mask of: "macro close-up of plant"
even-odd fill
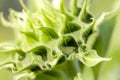
[[[92,4],[92,0],[40,0],[28,1],[28,4],[22,0],[18,0],[22,8],[22,11],[17,11],[13,9],[9,9],[8,18],[4,17],[4,13],[0,12],[0,24],[8,28],[11,28],[14,33],[14,39],[9,41],[10,40],[0,42],[0,70],[5,69],[12,75],[12,80],[118,80],[120,79],[119,75],[120,71],[118,63],[115,64],[114,60],[119,61],[118,56],[112,55],[120,52],[120,51],[111,52],[120,49],[115,48],[115,44],[111,42],[117,42],[116,44],[119,45],[119,35],[116,33],[117,38],[114,37],[113,32],[115,35],[115,31],[120,29],[114,29],[114,26],[119,26],[119,22],[120,17],[119,10],[119,6],[116,5],[113,10],[108,11],[104,11],[96,15],[95,14],[90,6],[90,1]],[[112,67],[113,63],[118,66],[116,68]],[[114,78],[109,78],[110,74],[116,77]],[[117,41],[112,40],[112,36],[115,40]],[[101,75],[104,73],[106,75]],[[109,45],[113,45],[112,47]],[[106,53],[112,53],[111,54]],[[9,34],[11,33],[6,33]],[[112,71],[113,68],[113,73]]]

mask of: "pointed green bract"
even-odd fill
[[[103,61],[108,61],[112,59],[108,58],[103,58],[97,55],[97,52],[94,50],[90,50],[92,51],[87,51],[83,56],[82,58],[79,58],[81,62],[83,62],[85,65],[90,66],[94,66],[100,62]]]

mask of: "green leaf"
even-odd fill
[[[78,59],[87,66],[94,66],[102,61],[108,61],[112,59],[108,58],[103,58],[97,55],[97,52],[94,50],[90,50],[86,52],[83,56]]]
[[[105,27],[100,29],[101,34],[100,34],[102,38],[101,37],[102,41],[102,44],[100,42],[98,43],[100,44],[98,45],[94,46],[97,48],[98,51],[99,46],[100,45],[102,48],[103,54],[99,54],[101,55],[105,55],[107,57],[111,57],[112,55],[112,60],[110,62],[101,64],[102,68],[101,66],[100,69],[98,73],[99,73],[99,76],[98,76],[100,80],[119,80],[120,78],[119,74],[120,72],[120,57],[119,59],[120,55],[120,36],[119,38],[120,32],[120,28],[119,24],[120,26],[119,20],[120,22],[120,10],[118,10],[116,15],[116,12],[109,15],[105,17],[103,24],[100,25],[100,27]],[[120,4],[119,0],[118,3]],[[103,34],[106,33],[106,35]],[[102,45],[104,45],[102,46],[101,45]]]
[[[79,24],[72,22],[66,21],[64,26],[62,28],[61,33],[64,34],[71,33],[77,31],[81,29],[81,26]]]
[[[54,29],[47,27],[44,27],[40,28],[40,30],[52,38],[57,39],[58,38],[58,34],[54,31]]]
[[[92,16],[88,13],[86,9],[87,7],[87,0],[85,0],[83,6],[79,15],[79,19],[84,22],[88,23],[92,21],[91,20]]]
[[[75,0],[71,0],[71,13],[76,16],[78,16],[78,15],[80,12],[81,8],[78,8],[77,3],[79,1]]]
[[[82,37],[84,38],[88,38],[92,31],[93,31],[94,23],[95,25],[95,20],[93,18],[93,20],[90,24],[90,25],[85,28],[82,33]]]
[[[72,20],[76,17],[74,16],[70,13],[70,12],[66,10],[64,3],[64,0],[60,0],[60,13],[66,15],[67,19],[71,21]]]
[[[3,43],[5,44],[0,44],[0,54],[5,54],[10,55],[8,54],[13,55],[17,54],[15,53],[19,54],[19,58],[20,60],[25,58],[26,53],[21,49],[17,46],[13,44],[9,43]]]
[[[30,31],[25,32],[21,31],[21,33],[22,33],[27,37],[28,37],[37,41],[39,41],[38,36],[34,33],[36,32],[28,32]]]
[[[38,46],[29,51],[30,52],[31,52],[36,55],[41,56],[44,61],[48,60],[47,59],[47,56],[48,52],[46,47],[44,46]]]
[[[59,37],[57,33],[56,33],[54,29],[47,27],[43,27],[39,29],[42,31],[42,41],[45,42],[50,41],[52,39],[57,39]]]

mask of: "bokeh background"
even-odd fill
[[[94,75],[92,75],[93,73],[96,78],[93,79],[98,80],[120,80],[120,9],[120,0],[88,0],[88,8],[91,13],[92,13],[95,18],[98,18],[99,15],[105,12],[109,12],[115,10],[117,8],[118,8],[117,13],[112,14],[108,16],[106,16],[102,23],[98,26],[99,30],[99,36],[94,44],[93,48],[97,50],[99,55],[101,56],[112,57],[112,60],[108,62],[104,62],[100,64],[99,64],[92,68],[86,67],[84,74],[89,75],[83,80],[94,80],[90,77]],[[19,3],[19,0],[0,0],[0,12],[3,12],[5,17],[7,18],[7,16],[9,13],[9,9],[12,8],[18,11],[21,11],[21,7]],[[15,39],[14,38],[14,35],[13,31],[9,28],[4,27],[0,25],[0,42],[11,40]],[[0,80],[13,80],[12,77],[13,74],[7,70],[3,69],[5,70],[0,70]],[[29,3],[28,5],[31,6],[33,5],[31,4],[33,0],[28,0],[28,3],[27,0],[24,0],[26,4]],[[91,70],[93,70],[93,72],[91,75]],[[1,56],[0,56],[1,59],[3,57]],[[80,0],[79,0],[80,2],[82,1]],[[68,1],[70,0],[66,0]]]

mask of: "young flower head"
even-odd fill
[[[0,17],[1,21],[1,22],[4,26],[11,27],[15,32],[15,36],[14,43],[2,43],[0,46],[0,54],[4,55],[8,55],[7,56],[3,61],[0,66],[3,68],[10,68],[13,73],[18,74],[22,74],[20,75],[15,77],[15,79],[19,79],[24,76],[25,76],[28,80],[32,78],[34,79],[38,73],[38,72],[42,73],[42,72],[50,70],[51,71],[58,65],[65,63],[67,61],[71,61],[77,60],[81,62],[87,66],[93,66],[102,61],[110,60],[107,58],[102,58],[98,56],[96,51],[92,49],[88,48],[87,43],[89,36],[93,34],[97,34],[97,30],[94,30],[94,26],[96,22],[95,20],[89,12],[87,12],[87,0],[84,1],[83,7],[81,7],[81,8],[77,6],[77,0],[71,0],[71,8],[67,9],[66,8],[64,2],[64,0],[59,0],[59,9],[54,7],[48,0],[35,0],[34,2],[35,6],[35,10],[36,11],[32,12],[26,7],[22,1],[23,0],[19,0],[23,8],[23,12],[19,12],[12,10],[10,10],[9,20],[8,21],[4,19],[2,13]],[[74,79],[77,80],[77,77]]]

